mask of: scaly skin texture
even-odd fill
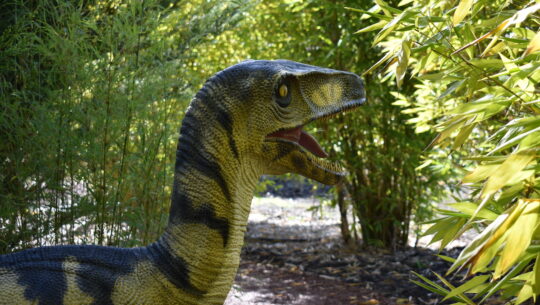
[[[327,184],[336,184],[344,174],[339,166],[318,157],[309,148],[311,140],[300,133],[299,127],[318,118],[328,116],[359,105],[365,100],[362,82],[355,74],[316,67],[283,60],[275,61],[246,61],[226,69],[209,79],[190,104],[180,130],[169,224],[160,239],[147,247],[127,249],[96,246],[60,246],[36,248],[0,257],[0,304],[222,304],[230,290],[237,268],[253,192],[261,174],[278,174],[294,172]]]

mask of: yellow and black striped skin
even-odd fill
[[[129,249],[95,246],[59,246],[38,248],[0,256],[0,304],[222,304],[231,288],[237,268],[253,192],[259,177],[263,174],[297,173],[327,184],[336,184],[344,174],[339,166],[317,157],[293,141],[267,136],[277,131],[298,127],[318,118],[328,116],[359,105],[366,101],[361,79],[356,74],[311,66],[285,60],[269,61],[250,60],[225,69],[209,79],[192,101],[187,111],[180,130],[169,224],[161,238],[147,247]],[[278,88],[285,84],[288,93],[283,97]]]

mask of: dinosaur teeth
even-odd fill
[[[302,129],[303,125],[295,128],[282,130],[277,131],[268,135],[267,138],[279,138],[294,142],[301,146],[318,157],[325,158],[329,156],[323,149],[313,136],[312,136]]]

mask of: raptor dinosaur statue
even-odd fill
[[[337,164],[324,159],[327,155],[314,138],[302,129],[304,125],[314,120],[334,115],[364,103],[365,93],[360,77],[352,73],[327,69],[285,60],[249,60],[227,68],[210,78],[190,103],[181,126],[176,157],[174,184],[168,225],[159,240],[143,248],[121,248],[87,245],[52,246],[36,248],[0,256],[0,304],[222,304],[230,290],[237,270],[252,197],[259,178],[262,174],[296,173],[329,185],[336,184],[344,174],[344,170]]]

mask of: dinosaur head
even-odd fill
[[[250,158],[256,160],[259,165],[263,167],[262,172],[268,174],[296,173],[326,184],[336,184],[346,173],[340,165],[326,159],[327,155],[315,139],[303,129],[305,125],[317,119],[326,118],[358,106],[366,101],[362,80],[356,74],[308,65],[286,60],[267,61],[263,60],[248,60],[231,67],[218,74],[215,78],[234,79],[235,85],[226,87],[233,91],[226,96],[236,96],[245,111],[237,111],[234,121],[242,123],[243,134],[235,136],[244,143]]]

